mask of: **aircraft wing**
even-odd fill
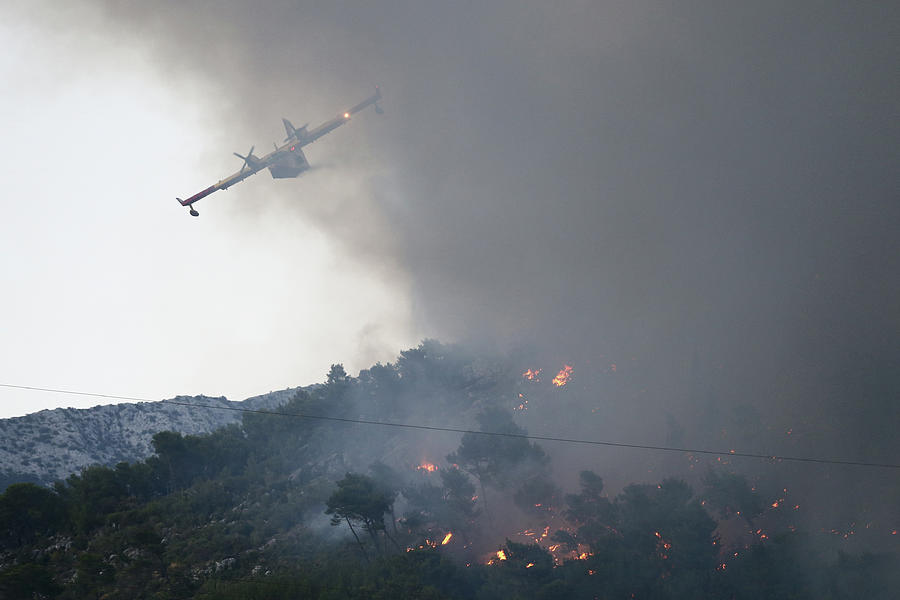
[[[361,111],[371,105],[375,105],[381,98],[380,88],[376,86],[375,93],[371,96],[341,114],[317,127],[312,130],[308,131],[300,143],[304,146],[313,142],[349,121],[353,115]]]
[[[249,167],[245,166],[240,170],[219,181],[219,182],[184,200],[176,198],[182,206],[189,206],[201,199],[219,190],[225,189],[251,176],[268,166],[269,162],[266,161],[274,152],[259,160]],[[196,217],[196,211],[191,207],[191,214]]]

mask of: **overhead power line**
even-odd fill
[[[154,400],[136,397],[19,385],[0,383],[0,387],[74,395],[141,402],[161,402],[167,404],[188,407],[297,418],[417,430],[504,437],[575,444],[699,454],[718,456],[752,458],[773,461],[783,461],[894,469],[900,469],[900,464],[892,463],[883,463],[814,457],[803,457],[731,451],[721,451],[596,440],[489,431],[480,431],[458,428],[351,418],[246,408],[230,406],[218,406],[171,400]]]

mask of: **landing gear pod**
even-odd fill
[[[195,209],[191,208],[189,211],[189,214],[194,217],[198,217],[199,216],[199,212]]]

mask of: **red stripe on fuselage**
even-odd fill
[[[216,191],[216,186],[211,186],[204,190],[185,200],[181,200],[180,202],[182,206],[187,206],[191,204]]]

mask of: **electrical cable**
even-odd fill
[[[542,441],[636,449],[762,459],[774,462],[783,461],[894,469],[900,469],[900,464],[859,461],[810,457],[803,457],[730,451],[720,451],[629,443],[502,432],[469,430],[460,428],[398,423],[382,421],[266,410],[224,406],[217,406],[169,400],[160,400],[162,403],[193,408],[199,408],[307,419],[419,430],[503,437]],[[158,402],[150,399],[134,397],[0,383],[0,387],[84,396],[126,400],[140,402]]]

